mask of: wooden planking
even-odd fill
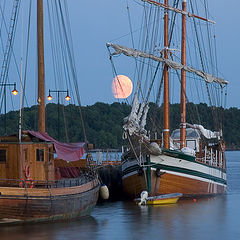
[[[49,179],[49,174],[50,176],[54,174],[54,170],[52,174],[49,173],[48,168],[54,162],[48,162],[49,156],[49,149],[53,148],[52,147],[52,144],[48,143],[38,143],[36,144],[26,144],[26,148],[27,147],[29,151],[28,150],[29,157],[27,163],[30,167],[30,174],[32,179],[37,180],[51,180]],[[39,161],[37,161],[36,157],[36,153],[37,149],[44,149],[44,160],[43,162]],[[23,165],[26,166],[26,163]],[[53,179],[52,176],[51,179]]]
[[[0,187],[0,194],[1,192],[0,198],[8,195],[13,196],[17,196],[22,197],[26,195],[29,197],[34,196],[40,197],[61,196],[78,194],[83,192],[88,191],[95,187],[99,184],[97,179],[87,183],[80,186],[69,187],[61,188],[52,188],[48,189],[34,188],[27,188],[7,187]]]
[[[165,173],[161,178],[160,188],[158,189],[158,193],[164,194],[176,192],[179,192],[186,196],[189,195],[203,195],[222,194],[226,191],[226,187],[217,184],[212,182],[212,183],[202,181],[194,179],[176,175]]]
[[[95,206],[98,196],[99,185],[98,185],[86,192],[82,192],[74,195],[70,195],[66,197],[60,197],[44,199],[31,199],[27,198],[23,199],[0,199],[0,217],[17,219],[21,219],[30,221],[55,220],[59,219],[76,217],[88,214],[91,209]]]
[[[22,144],[16,143],[0,143],[0,149],[6,149],[6,163],[0,163],[0,178],[5,179],[18,179],[22,178],[25,179],[25,167],[28,165],[30,168],[30,178],[37,180],[54,180],[54,172],[53,149],[53,143],[20,143]],[[36,160],[36,149],[44,149],[44,162],[36,161]]]
[[[225,193],[226,187],[219,185],[215,183],[211,183],[205,182],[198,180],[166,173],[160,177],[155,176],[155,171],[151,171],[151,186],[152,190],[151,195],[167,194],[172,193],[181,193],[185,196],[203,196],[221,194]],[[140,177],[138,174],[134,174],[123,179],[123,185],[124,191],[128,197],[132,198],[139,197],[142,191],[147,189],[145,181],[144,175]]]
[[[147,190],[147,184],[146,184],[144,175],[140,176],[138,174],[134,174],[122,180],[123,184],[123,188],[124,192],[125,193],[127,197],[131,198],[135,198],[140,196],[140,195],[143,190]]]
[[[0,163],[0,178],[4,178],[15,179],[19,177],[18,167],[19,165],[18,160],[19,156],[18,152],[18,148],[17,144],[14,144],[0,143],[0,148],[2,149],[6,149],[6,163]]]
[[[55,158],[54,161],[55,168],[56,167],[86,167],[87,163],[87,160],[85,159],[81,159],[77,161],[68,162],[64,160]]]

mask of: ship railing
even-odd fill
[[[120,165],[121,163],[121,156],[122,154],[120,150],[118,149],[96,149],[90,151],[92,159],[91,157],[91,159],[90,164],[95,165]]]
[[[47,181],[42,180],[38,180],[18,179],[0,179],[0,187],[11,187],[30,188],[59,188],[70,187],[79,186],[89,182],[90,181],[94,179],[94,176],[80,176],[82,177],[73,178],[69,178],[57,180],[45,180]]]
[[[90,162],[89,160],[89,165],[92,166],[107,166],[111,165],[112,166],[116,166],[121,165],[121,161],[107,161],[109,160],[99,162],[97,161],[91,160]]]
[[[223,152],[220,151],[216,149],[210,148],[205,147],[203,154],[196,157],[196,161],[203,163],[210,166],[218,167],[222,168],[223,166]]]

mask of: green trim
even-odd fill
[[[188,155],[183,153],[179,151],[173,150],[162,148],[162,151],[165,155],[181,159],[193,162],[195,162],[195,157],[193,156]]]
[[[151,192],[151,173],[150,160],[150,156],[148,155],[146,156],[147,164],[147,184],[148,192]]]
[[[162,170],[166,170],[176,172],[182,173],[186,174],[203,178],[210,180],[212,180],[219,183],[227,185],[225,184],[227,184],[226,180],[225,180],[221,178],[215,177],[209,174],[206,174],[198,171],[192,170],[187,169],[183,168],[168,166],[160,164],[156,164],[156,163],[151,162],[149,163],[153,165],[152,168],[156,168],[160,167]],[[137,164],[128,168],[122,172],[122,176],[126,175],[132,172],[137,171],[137,170],[139,167]]]

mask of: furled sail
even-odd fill
[[[143,109],[142,117],[140,125],[140,132],[146,134],[146,132],[145,128],[147,115],[149,108],[148,102],[146,105],[143,103],[141,104],[144,104],[144,111]]]
[[[140,104],[138,99],[137,92],[136,92],[133,100],[131,112],[128,117],[124,118],[124,123],[123,128],[126,132],[128,129],[129,134],[131,135],[139,129],[138,112]]]
[[[221,137],[222,133],[220,132],[213,131],[206,129],[201,125],[195,124],[192,125],[188,123],[186,125],[189,127],[199,130],[202,135],[206,138],[208,139],[212,139]]]
[[[140,103],[138,99],[138,89],[135,93],[132,105],[131,113],[125,118],[124,119],[124,123],[123,128],[126,132],[127,130],[130,136],[131,135],[134,133],[138,133],[142,135],[146,136],[147,132],[144,127],[145,127],[146,123],[147,114],[149,109],[149,105],[143,101],[140,105]]]
[[[206,82],[210,83],[215,82],[221,85],[224,84],[228,84],[228,82],[221,78],[217,77],[214,76],[208,73],[204,72],[200,70],[197,70],[189,66],[183,65],[180,63],[151,54],[140,51],[139,50],[130,48],[116,44],[110,43],[106,43],[107,47],[111,47],[114,48],[115,52],[110,55],[115,55],[123,53],[124,55],[129,56],[136,58],[139,57],[148,58],[158,62],[161,62],[166,64],[171,68],[178,70],[184,69],[185,71],[194,73],[203,78]]]

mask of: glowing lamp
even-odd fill
[[[69,101],[70,99],[69,93],[67,89],[67,94],[65,98],[66,101]]]
[[[52,96],[49,94],[47,98],[50,102],[52,100]]]
[[[67,97],[66,95],[65,99],[67,101],[71,100],[70,99],[70,97],[67,93]]]
[[[12,94],[16,96],[18,93],[18,91],[16,89],[16,83],[14,83],[14,88],[12,92]],[[10,85],[12,85],[11,83]]]
[[[18,93],[18,92],[15,87],[14,90],[13,89],[12,94],[16,96]]]

